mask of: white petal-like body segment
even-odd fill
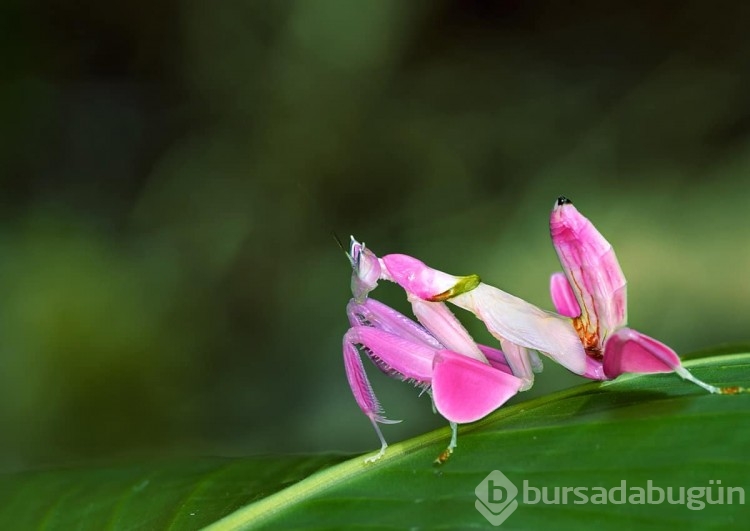
[[[475,289],[451,298],[450,302],[471,312],[484,323],[492,335],[499,339],[503,338],[523,347],[538,350],[576,374],[583,374],[586,370],[586,355],[579,336],[573,326],[571,319],[541,309],[521,299],[485,283],[481,283]]]

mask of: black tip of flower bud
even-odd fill
[[[557,199],[557,206],[561,206],[567,204],[572,204],[572,201],[566,197],[564,196],[559,196]]]

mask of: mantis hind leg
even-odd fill
[[[682,378],[695,384],[712,393],[720,393],[721,390],[698,379],[683,367],[677,354],[666,345],[644,334],[629,328],[622,328],[610,337],[605,344],[604,372],[608,378],[614,378],[625,372],[642,373],[659,373],[674,372]]]

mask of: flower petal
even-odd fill
[[[444,349],[435,355],[432,381],[433,399],[437,410],[451,422],[466,423],[479,420],[498,408],[519,391],[521,384],[520,379],[465,356]]]
[[[681,364],[679,357],[670,347],[644,334],[629,328],[622,328],[610,337],[605,344],[605,355],[603,364],[604,372],[608,378],[615,378],[625,372],[638,373],[663,373],[675,371]]]
[[[579,337],[574,328],[570,319],[543,310],[521,299],[489,285],[482,283],[473,290],[452,298],[450,302],[471,312],[483,322],[493,336],[499,340],[505,339],[519,346],[537,350],[550,357],[576,374],[583,374],[586,369],[586,355]]]

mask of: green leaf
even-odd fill
[[[475,508],[475,488],[492,470],[500,470],[519,488],[519,505],[502,526],[506,528],[545,529],[577,529],[601,526],[609,529],[724,528],[746,526],[750,513],[735,491],[732,504],[717,504],[694,510],[683,504],[574,504],[581,499],[569,491],[567,504],[523,503],[535,494],[524,495],[524,482],[553,496],[555,487],[585,487],[590,497],[595,487],[613,488],[625,481],[630,495],[633,487],[675,488],[711,487],[712,500],[718,498],[718,487],[741,487],[750,491],[750,394],[711,395],[671,374],[622,377],[615,382],[592,383],[502,409],[484,420],[460,429],[458,449],[444,466],[431,464],[448,442],[449,431],[445,428],[390,447],[384,457],[374,464],[365,464],[361,455],[343,462],[344,456],[277,457],[240,459],[206,459],[166,464],[19,473],[0,477],[0,529],[198,529],[208,525],[211,530],[255,529],[404,528],[455,529],[493,527]],[[697,360],[685,364],[697,377],[720,386],[747,386],[750,381],[750,353]]]

